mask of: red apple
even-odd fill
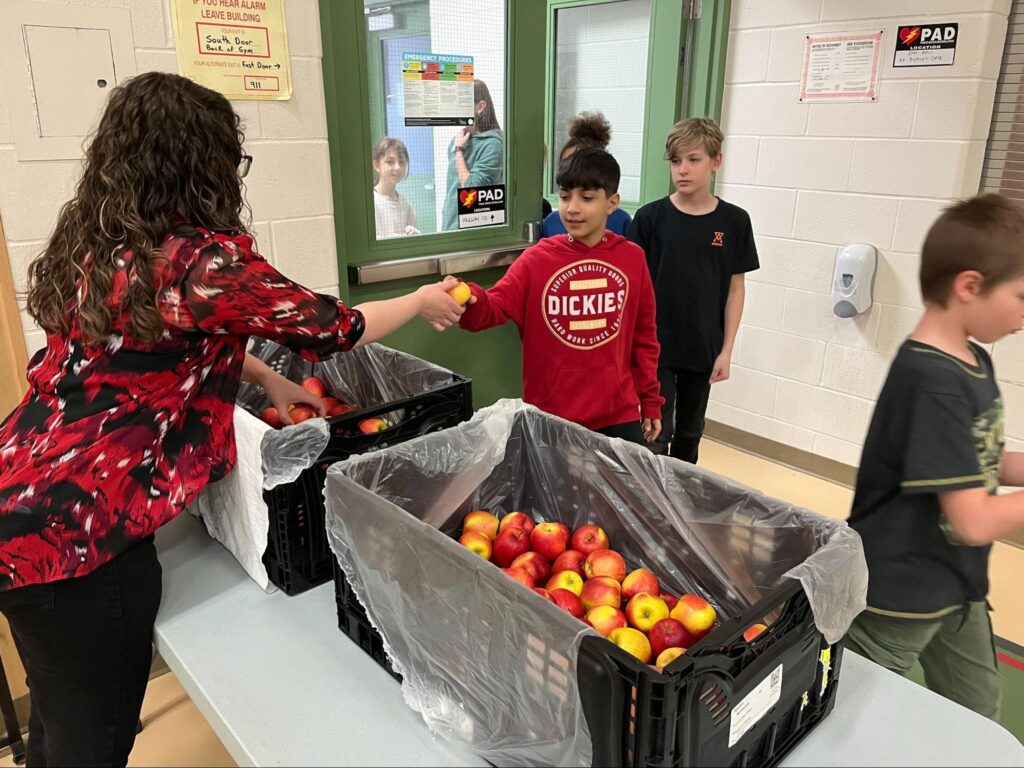
[[[554,521],[549,524],[556,526],[562,532],[566,542],[566,547],[568,548],[571,541],[571,531],[568,526],[560,522]]]
[[[281,429],[284,425],[280,418],[280,417],[277,407],[268,407],[259,413],[259,418],[272,427],[276,429]]]
[[[509,527],[524,529],[528,535],[532,532],[535,526],[534,519],[522,512],[514,511],[505,515],[500,522],[499,531],[502,531]]]
[[[612,550],[603,549],[591,552],[585,559],[583,568],[585,578],[590,579],[599,576],[608,576],[621,584],[626,575],[626,565],[622,555]]]
[[[305,405],[296,405],[290,408],[289,412],[289,416],[296,425],[317,416],[316,412],[312,407]]]
[[[532,550],[544,557],[549,563],[553,561],[566,550],[568,542],[563,531],[558,524],[550,523],[541,523],[534,528],[530,535]]]
[[[490,539],[484,534],[478,531],[474,531],[470,530],[463,533],[458,542],[471,551],[477,554],[486,560],[490,560],[492,552],[492,544]]]
[[[585,555],[575,550],[567,550],[557,557],[552,565],[552,572],[556,573],[560,571],[567,570],[573,571],[583,576],[583,563],[585,559]]]
[[[751,643],[767,629],[766,625],[762,623],[758,623],[753,625],[744,631],[743,638],[747,643]]]
[[[588,611],[599,605],[607,605],[617,608],[621,605],[621,587],[618,581],[610,577],[604,576],[598,576],[588,580],[584,583],[580,596],[586,610]]]
[[[662,593],[658,595],[667,605],[671,611],[676,605],[678,601],[678,598],[670,594]]]
[[[614,629],[627,626],[627,620],[622,611],[617,608],[606,605],[599,605],[588,611],[586,615],[586,622],[592,626],[601,634],[606,637],[611,633]]]
[[[327,415],[331,417],[339,416],[359,410],[353,406],[346,403],[341,403],[338,405],[329,409]]]
[[[554,603],[554,599],[552,597],[550,592],[544,588],[534,587],[533,591],[538,594],[545,599],[549,601]]]
[[[463,531],[477,531],[484,534],[492,541],[497,535],[499,522],[497,517],[486,510],[473,510],[467,514],[464,518],[462,527]]]
[[[499,532],[498,536],[494,539],[492,560],[500,567],[504,568],[509,567],[516,558],[529,550],[529,536],[523,529],[515,528],[509,528]]]
[[[571,547],[575,550],[587,555],[594,551],[602,549],[607,549],[611,546],[607,535],[603,529],[595,525],[583,525],[572,534],[571,541]]]
[[[544,587],[553,593],[559,589],[564,589],[578,596],[581,594],[584,584],[583,576],[572,571],[562,571],[553,574]]]
[[[504,573],[513,579],[519,582],[528,588],[533,589],[535,584],[531,576],[524,570],[521,568],[506,567],[508,568],[501,568]]]
[[[336,398],[332,396],[327,396],[322,398],[321,398],[328,413],[333,409],[343,404]]]
[[[573,592],[563,588],[557,588],[553,589],[549,589],[552,601],[561,608],[575,617],[579,619],[583,619],[585,611],[582,602],[578,596]]]
[[[639,568],[629,573],[624,579],[622,583],[622,587],[623,599],[628,601],[638,594],[644,592],[658,597],[660,590],[660,585],[657,577],[651,570],[644,568]]]
[[[659,621],[669,618],[669,610],[666,604],[657,597],[648,593],[641,592],[628,601],[625,612],[630,625],[646,633],[650,631]]]
[[[386,430],[390,427],[387,422],[379,418],[369,418],[359,422],[358,427],[361,432],[365,434],[370,434]]]
[[[652,648],[652,654],[657,657],[666,649],[674,647],[683,648],[689,648],[697,641],[678,620],[667,618],[659,621],[649,630],[648,635]]]
[[[691,594],[684,594],[671,612],[671,617],[681,622],[686,629],[698,640],[712,630],[717,616],[715,609],[707,600],[699,596]]]
[[[516,557],[511,563],[511,567],[517,567],[522,568],[528,572],[533,578],[536,584],[542,584],[546,582],[551,573],[550,567],[545,557],[535,551],[528,551]]]
[[[326,397],[326,389],[322,381],[318,378],[314,376],[310,376],[303,380],[301,386],[309,392],[321,398]]]

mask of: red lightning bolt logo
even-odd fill
[[[905,28],[901,30],[900,35],[902,41],[907,45],[909,45],[915,41],[920,34],[920,28],[916,27],[912,28]]]

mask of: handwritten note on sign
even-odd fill
[[[285,100],[291,98],[292,84],[289,63],[283,0],[172,0],[173,25],[180,73],[203,85],[220,92],[230,99]]]

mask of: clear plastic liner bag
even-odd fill
[[[359,409],[400,400],[451,384],[453,372],[414,356],[375,343],[337,354],[321,362],[308,361],[286,347],[266,339],[254,339],[249,352],[286,378],[298,383],[312,375],[322,380],[331,394]],[[271,404],[260,386],[243,382],[240,387],[237,402],[255,415]],[[390,425],[401,421],[404,415],[400,409],[381,415]]]
[[[279,485],[295,481],[303,471],[311,466],[327,447],[330,435],[328,424],[324,418],[314,418],[298,424],[286,426],[280,429],[268,429],[263,435],[261,442],[261,451],[263,476],[262,487],[267,491]]]
[[[772,498],[700,468],[649,452],[645,447],[600,435],[514,400],[503,400],[461,425],[332,466],[325,486],[328,538],[347,580],[383,639],[385,649],[403,680],[403,694],[436,734],[462,741],[495,765],[589,765],[592,748],[576,679],[580,640],[592,630],[459,545],[454,538],[467,511],[483,507],[498,515],[519,509],[540,520],[557,520],[573,528],[588,523],[600,525],[631,567],[649,567],[659,576],[665,592],[702,594],[715,605],[723,622],[739,615],[788,578],[799,579],[809,598],[817,626],[829,642],[837,641],[864,606],[868,576],[860,539],[843,521],[832,520]]]
[[[267,591],[273,591],[263,560],[270,523],[262,492],[296,480],[303,471],[311,467],[329,445],[330,427],[325,419],[316,418],[275,430],[257,418],[258,413],[272,404],[260,386],[244,382],[240,385],[234,417],[235,436],[238,459],[233,473],[203,489],[190,511],[203,519],[209,533],[228,548],[251,577]],[[254,339],[249,352],[297,384],[309,376],[316,376],[345,401],[359,409],[396,401],[452,383],[452,372],[412,356],[375,343],[337,354],[322,362],[311,363],[285,347],[268,340]],[[391,424],[403,418],[400,410],[384,415]]]

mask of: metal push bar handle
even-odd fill
[[[437,255],[380,261],[348,266],[349,283],[359,285],[375,284],[404,278],[455,274],[509,265],[528,247],[538,239],[539,229],[535,222],[528,222],[524,229],[524,242],[505,248],[494,250],[468,251]]]

